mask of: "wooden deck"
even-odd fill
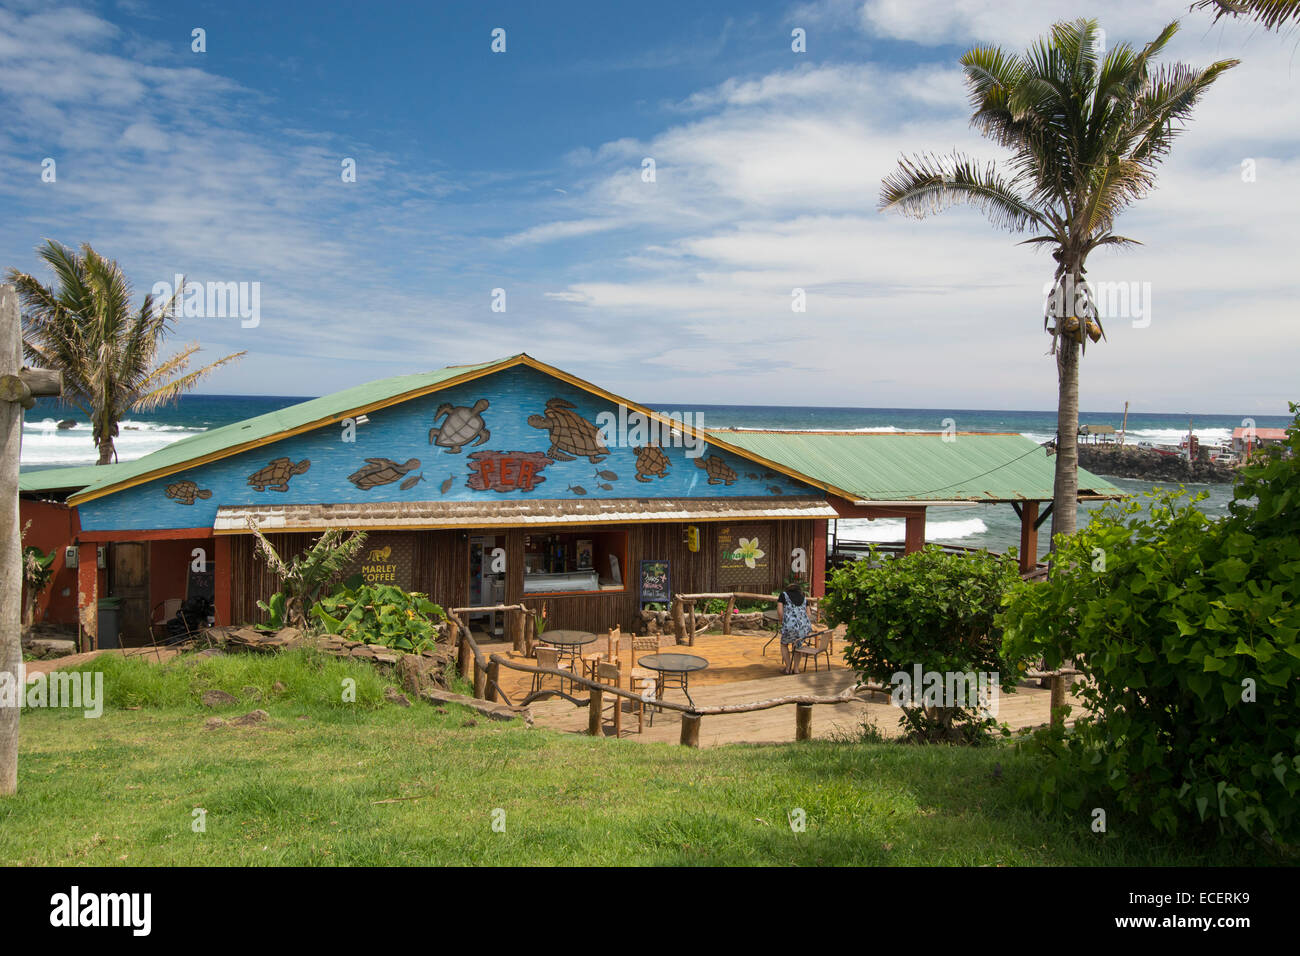
[[[840,648],[837,644],[829,671],[823,656],[821,671],[781,675],[779,645],[774,641],[765,657],[761,651],[772,632],[753,632],[728,635],[701,635],[693,647],[673,645],[668,637],[662,649],[694,654],[710,661],[708,669],[691,675],[691,697],[698,706],[737,704],[800,694],[834,696],[853,684],[856,678],[839,655]],[[700,745],[791,742],[795,739],[795,706],[789,705],[751,713],[705,716],[701,722]],[[872,694],[871,699],[813,708],[813,736],[821,739],[856,735],[869,719],[886,737],[899,736],[899,712],[884,695]],[[1050,691],[1023,683],[1014,694],[1000,694],[998,720],[1016,729],[1049,723]],[[531,704],[535,725],[565,732],[587,733],[588,711],[558,697]],[[623,724],[624,740],[678,743],[681,715],[668,709],[654,714],[652,726],[648,709],[644,733],[635,733],[636,718],[625,710]],[[510,699],[517,702],[528,694],[533,676],[502,667],[500,681]],[[509,652],[508,643],[479,641],[484,654],[497,653],[530,664],[534,663]],[[681,690],[668,689],[666,700],[686,703]],[[621,655],[625,667],[631,658],[625,646]],[[553,688],[559,683],[549,677],[543,686]],[[613,733],[608,716],[605,726],[607,736]],[[1078,701],[1067,694],[1067,702],[1077,707]],[[574,696],[587,697],[587,692],[581,688]]]

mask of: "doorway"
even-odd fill
[[[120,647],[144,646],[150,642],[149,544],[145,542],[115,542],[110,545],[109,595],[119,599]]]
[[[504,604],[506,590],[505,537],[501,535],[471,535],[469,539],[469,606],[487,606]],[[480,622],[492,636],[504,636],[504,614],[499,611],[469,616],[470,620]]]

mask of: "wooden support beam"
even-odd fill
[[[477,699],[486,699],[487,683],[487,670],[479,664],[476,658],[474,661],[474,692],[473,696]]]
[[[18,377],[27,387],[31,395],[35,397],[56,397],[62,395],[62,371],[23,367],[18,371]]]
[[[1053,511],[1054,502],[1048,502],[1047,507],[1041,512],[1034,525],[1036,531],[1051,515]]]
[[[15,397],[0,403],[0,671],[10,680],[16,680],[22,664],[21,631],[22,565],[18,485],[23,403]],[[21,365],[21,335],[17,290],[8,284],[0,286],[0,372],[6,388],[31,401],[29,389],[15,376]],[[0,707],[0,797],[17,793],[20,707],[15,706]]]
[[[1026,501],[1022,508],[1013,503],[1020,518],[1019,563],[1019,568],[1022,574],[1027,573],[1035,569],[1037,565],[1038,547],[1037,525],[1038,501]]]
[[[925,543],[925,534],[926,514],[922,510],[919,514],[908,515],[905,520],[905,553],[909,554],[922,550]]]
[[[722,622],[722,633],[728,635],[731,633],[732,618],[735,607],[736,601],[734,593],[728,599]]]
[[[473,658],[467,626],[457,620],[457,626],[459,633],[459,639],[457,660],[459,674],[462,679],[468,679],[470,675],[470,669]]]
[[[490,661],[486,671],[485,694],[484,699],[490,702],[496,702],[498,699],[498,690],[500,674],[500,664],[496,661]]]

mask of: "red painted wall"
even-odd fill
[[[75,626],[77,622],[77,571],[66,567],[64,548],[72,544],[76,536],[75,512],[63,503],[24,500],[20,501],[20,529],[30,523],[24,538],[24,546],[30,545],[38,547],[45,553],[56,551],[53,578],[37,599],[35,618],[37,622]],[[24,591],[24,608],[27,595]]]

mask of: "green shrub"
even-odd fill
[[[1139,815],[1160,831],[1170,833],[1249,834],[1295,847],[1300,820],[1300,646],[1300,418],[1289,434],[1290,458],[1276,450],[1241,471],[1228,518],[1214,521],[1195,508],[1185,492],[1152,494],[1147,501],[1108,506],[1094,515],[1086,531],[1059,542],[1048,582],[1023,586],[1010,596],[1004,619],[1008,654],[1041,654],[1049,668],[1075,659],[1087,679],[1078,686],[1086,711],[1070,733],[1040,734],[1037,743],[1053,757],[1035,786],[1043,805],[1071,810],[1111,807]]]
[[[980,741],[997,723],[967,699],[967,706],[952,706],[922,697],[923,687],[914,687],[919,705],[901,693],[906,686],[915,685],[914,672],[943,674],[946,689],[948,675],[989,674],[990,689],[1013,690],[1019,668],[1002,655],[1002,633],[995,620],[1005,592],[1020,579],[1014,553],[999,557],[986,552],[954,555],[932,546],[909,555],[884,559],[873,549],[867,558],[834,571],[820,606],[828,625],[846,624],[845,659],[863,679],[895,686],[894,702],[903,708],[900,723],[912,739]]]
[[[377,644],[400,650],[418,653],[432,647],[437,638],[437,624],[446,619],[443,609],[422,594],[387,585],[374,586],[365,584],[359,576],[353,576],[341,589],[317,602],[311,609],[311,616],[329,633],[370,644]]]

